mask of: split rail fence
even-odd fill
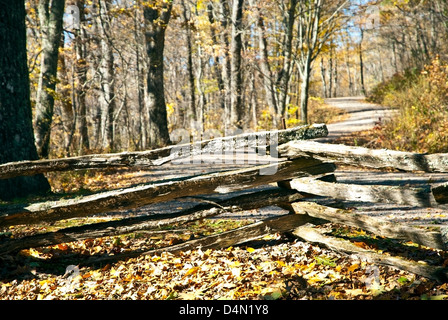
[[[320,205],[309,200],[314,196],[322,196],[342,200],[352,200],[379,203],[394,203],[422,207],[446,207],[448,203],[448,183],[429,185],[425,188],[414,188],[398,186],[343,184],[337,182],[334,173],[338,164],[381,169],[393,168],[409,172],[448,172],[448,154],[422,154],[320,143],[310,140],[328,135],[327,127],[321,124],[274,131],[253,133],[221,138],[141,152],[129,152],[114,154],[92,155],[59,159],[15,162],[0,165],[0,179],[59,171],[131,167],[149,169],[180,159],[207,154],[219,154],[224,150],[230,153],[238,149],[275,156],[275,160],[266,164],[249,166],[242,169],[218,172],[151,183],[74,198],[23,205],[0,205],[0,228],[24,224],[28,225],[89,216],[119,210],[125,210],[187,197],[224,193],[229,193],[225,200],[202,201],[190,208],[171,213],[144,215],[66,228],[56,231],[0,241],[0,256],[33,247],[46,246],[92,238],[127,234],[144,230],[159,230],[163,227],[213,217],[229,212],[241,212],[275,205],[288,210],[289,214],[282,215],[255,222],[246,226],[219,234],[192,240],[164,248],[147,251],[139,250],[108,256],[92,257],[83,263],[87,264],[138,256],[183,251],[198,248],[221,248],[237,245],[258,239],[270,233],[290,233],[305,241],[324,245],[337,251],[362,256],[378,264],[388,265],[415,273],[439,281],[448,281],[448,269],[443,266],[423,265],[414,261],[378,253],[356,246],[347,240],[324,234],[316,225],[331,222],[360,228],[383,237],[408,241],[434,249],[446,251],[448,247],[448,228],[441,226],[430,230],[395,223],[337,208]],[[271,184],[269,188],[254,188]],[[238,190],[248,191],[242,194]]]

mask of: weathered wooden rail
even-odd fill
[[[49,159],[34,161],[23,161],[0,164],[0,179],[5,179],[20,176],[34,175],[42,173],[66,171],[85,169],[100,169],[130,167],[139,168],[149,168],[161,165],[181,157],[187,157],[209,153],[216,153],[216,151],[236,150],[240,148],[259,148],[263,147],[268,148],[272,145],[279,145],[293,140],[318,138],[328,135],[328,131],[325,125],[320,124],[303,126],[282,130],[250,133],[227,137],[223,137],[186,144],[180,144],[168,146],[164,148],[138,152],[128,152],[108,154],[99,154],[57,159]]]
[[[197,239],[157,250],[128,252],[110,257],[94,257],[81,263],[91,263],[146,254],[157,254],[163,251],[174,252],[197,248],[216,248],[235,245],[259,238],[268,233],[289,232],[304,240],[322,244],[337,250],[366,256],[376,262],[394,266],[441,281],[448,279],[448,271],[442,266],[425,266],[395,257],[384,257],[376,253],[355,246],[349,242],[320,233],[313,225],[331,222],[360,228],[384,237],[413,242],[420,245],[440,250],[448,250],[448,228],[440,227],[430,231],[416,227],[401,225],[340,209],[319,205],[309,200],[310,196],[323,196],[335,199],[398,204],[420,207],[444,207],[448,202],[448,184],[429,185],[425,187],[413,188],[397,186],[342,184],[337,182],[333,173],[339,163],[379,169],[393,168],[405,171],[448,172],[448,154],[427,155],[386,150],[378,150],[340,145],[324,144],[306,140],[326,136],[328,132],[325,125],[313,125],[278,131],[247,134],[141,152],[86,156],[62,159],[18,162],[0,165],[0,179],[57,171],[127,167],[152,168],[180,158],[240,149],[267,150],[276,157],[268,164],[251,166],[241,169],[200,175],[144,184],[133,187],[108,191],[76,198],[21,205],[0,205],[0,229],[22,224],[39,224],[115,211],[141,207],[150,204],[188,197],[217,193],[229,193],[227,200],[217,199],[200,203],[188,209],[165,214],[145,215],[63,229],[21,238],[0,241],[0,255],[32,247],[45,246],[91,238],[117,235],[146,230],[157,230],[164,226],[184,223],[215,216],[228,212],[235,212],[275,205],[289,210],[290,214],[260,221],[244,227],[217,235]],[[242,195],[234,192],[239,190],[251,191]],[[267,185],[271,186],[262,190],[252,188]]]

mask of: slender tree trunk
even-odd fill
[[[114,69],[114,59],[110,34],[110,19],[108,16],[108,8],[107,8],[109,1],[99,0],[99,21],[98,25],[100,28],[100,48],[102,56],[99,69],[101,78],[101,88],[99,97],[99,101],[101,113],[101,131],[102,149],[107,152],[114,150],[114,114],[116,107]]]
[[[334,65],[333,44],[331,41],[330,48],[330,54],[328,71],[329,73],[329,83],[327,96],[328,98],[332,98],[333,92],[334,74]]]
[[[25,7],[24,1],[4,1],[0,7],[0,93],[0,163],[24,160],[37,160],[38,156],[33,133],[30,97],[30,89],[26,45]],[[4,180],[0,180],[0,199],[7,200],[32,194],[42,194],[50,191],[50,185],[42,174],[29,177],[21,177]]]
[[[273,124],[274,128],[278,128],[279,118],[279,112],[275,93],[275,89],[273,80],[273,76],[270,65],[268,59],[268,45],[266,37],[266,29],[263,18],[261,14],[260,9],[257,4],[254,0],[250,0],[250,5],[254,8],[255,12],[255,17],[257,21],[257,28],[259,40],[259,56],[260,54],[259,63],[260,69],[263,79],[264,88],[265,92],[266,103],[271,111],[273,118]]]
[[[348,94],[351,95],[355,94],[354,93],[353,86],[353,82],[351,72],[350,63],[349,58],[351,57],[347,54],[346,53],[345,58],[347,74],[349,85],[349,90]],[[347,46],[347,53],[349,49]]]
[[[327,72],[326,69],[324,62],[324,58],[322,56],[320,63],[321,74],[322,88],[322,93],[324,97],[324,98],[328,98],[327,80],[326,73]]]
[[[146,101],[149,117],[149,147],[158,147],[167,145],[171,143],[168,130],[168,124],[164,88],[164,64],[163,57],[164,53],[165,31],[171,16],[172,4],[171,0],[162,4],[158,7],[145,7],[144,12],[146,31],[145,35],[146,39],[146,46],[148,63],[147,64],[147,76]]]
[[[73,92],[70,79],[68,77],[70,73],[66,63],[64,55],[59,55],[59,64],[61,71],[61,86],[60,93],[62,97],[62,102],[61,100],[62,108],[62,116],[63,126],[65,134],[65,144],[64,149],[67,156],[70,156],[70,151],[72,144],[73,137],[74,133],[75,119],[74,105],[72,97]],[[64,40],[60,41],[63,43]]]
[[[337,97],[338,95],[338,90],[339,80],[338,76],[339,76],[338,64],[338,60],[336,59],[335,58],[334,67],[334,78],[333,93],[333,97]]]
[[[224,74],[220,68],[219,55],[218,53],[213,53],[213,68],[218,85],[219,92],[218,97],[219,95],[219,103],[223,111],[227,110],[226,109],[226,96],[224,80]],[[216,33],[216,28],[213,24],[215,23],[215,19],[213,6],[210,1],[207,6],[208,16],[209,21],[211,25],[210,31],[212,40],[215,47],[219,46],[218,37]]]
[[[230,125],[242,130],[244,112],[242,102],[242,28],[243,8],[244,0],[233,0],[232,11],[232,26],[231,45],[230,49],[231,55],[231,92]]]
[[[190,19],[185,1],[186,0],[182,0],[181,4],[183,9],[182,13],[185,26],[185,32],[187,51],[187,67],[189,86],[189,105],[187,111],[187,116],[188,122],[193,121],[197,121],[198,112],[196,109],[195,79],[193,68],[193,56],[192,37],[192,33]],[[187,124],[181,123],[185,126]],[[200,65],[199,68],[203,68]]]
[[[134,31],[133,29],[135,43],[135,47],[136,57],[135,55],[136,64],[135,68],[136,68],[137,89],[138,113],[137,130],[138,140],[137,145],[140,150],[146,150],[147,134],[147,120],[145,109],[146,111],[144,100],[145,89],[144,86],[144,77],[141,65],[141,51],[140,44],[142,43],[141,38],[141,33],[139,19],[139,11],[135,9],[134,26]]]
[[[258,105],[257,97],[256,82],[255,73],[253,72],[250,78],[250,111],[251,111],[250,115],[252,119],[247,121],[250,122],[248,123],[252,122],[252,127],[254,130],[257,126],[257,103]],[[275,115],[273,115],[274,119]]]
[[[296,8],[299,1],[297,0],[290,0],[287,17],[286,36],[285,40],[284,57],[283,67],[279,74],[278,81],[278,87],[279,92],[278,105],[281,116],[284,117],[286,116],[286,110],[288,95],[288,88],[291,74],[292,60],[292,49],[293,31],[296,14]]]
[[[58,58],[59,49],[62,33],[62,21],[64,10],[65,0],[40,0],[38,7],[41,35],[42,47],[40,72],[35,111],[35,138],[37,150],[40,157],[47,158],[49,154],[51,127],[54,110],[54,98],[56,86]]]
[[[360,32],[361,36],[361,39],[359,45],[359,53],[360,73],[361,91],[364,96],[366,93],[364,78],[364,69],[363,56],[362,45],[364,32],[361,28]]]
[[[393,64],[395,72],[396,73],[400,72],[399,71],[398,66],[398,62],[396,46],[396,42],[395,38],[392,42],[393,61]]]
[[[309,91],[309,87],[311,72],[311,57],[310,59],[306,61],[305,65],[303,66],[303,70],[300,71],[301,79],[300,103],[301,117],[301,121],[304,125],[308,123],[308,103]]]
[[[77,0],[75,5],[79,8],[81,25],[79,30],[74,31],[75,36],[74,40],[76,59],[73,77],[77,79],[77,85],[73,87],[75,90],[73,102],[76,106],[75,110],[77,117],[77,122],[76,131],[79,135],[78,153],[81,154],[90,149],[90,141],[88,132],[87,121],[86,90],[85,86],[87,81],[87,70],[88,68],[87,63],[86,37],[86,33],[81,23],[85,20],[84,10],[85,0]]]
[[[199,134],[202,134],[204,130],[205,112],[207,101],[205,93],[203,87],[202,83],[203,75],[204,64],[202,54],[202,48],[200,44],[198,44],[197,53],[197,65],[196,88],[197,88],[199,97],[198,104],[195,111],[196,113],[195,120],[198,121],[199,129]]]
[[[221,41],[224,48],[224,60],[222,64],[222,75],[224,87],[225,106],[224,115],[224,130],[226,134],[230,124],[230,115],[231,97],[230,99],[231,91],[231,70],[230,53],[229,51],[230,45],[228,29],[228,26],[230,22],[230,11],[228,3],[228,0],[220,0],[220,18],[221,26],[223,30],[221,33]]]

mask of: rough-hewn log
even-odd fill
[[[398,269],[407,271],[434,280],[441,282],[446,282],[448,279],[448,268],[426,265],[413,261],[408,260],[398,257],[389,256],[358,247],[347,240],[339,239],[334,237],[326,236],[311,227],[306,226],[302,226],[295,229],[292,233],[299,238],[312,243],[325,245],[327,247],[338,252],[342,252],[348,254],[354,254],[365,258],[372,263],[377,264],[390,266]]]
[[[281,156],[291,158],[309,156],[320,160],[359,166],[377,168],[394,168],[406,171],[443,172],[448,172],[448,154],[424,154],[378,149],[371,149],[360,147],[356,147],[341,145],[320,143],[312,141],[291,141],[278,147],[278,151]]]
[[[268,219],[261,221],[242,227],[215,235],[189,241],[172,246],[162,248],[148,251],[136,251],[117,254],[113,256],[95,257],[87,260],[80,264],[87,265],[115,261],[135,257],[142,255],[159,255],[165,252],[176,253],[200,248],[203,249],[214,249],[225,248],[258,239],[270,233],[280,233],[290,231],[299,226],[314,221],[309,216],[303,215],[288,214],[278,217]]]
[[[411,241],[415,243],[436,249],[447,250],[448,246],[447,238],[443,234],[444,230],[438,231],[430,231],[421,229],[414,227],[410,227],[363,215],[353,213],[347,210],[332,208],[324,206],[311,202],[299,202],[301,201],[290,204],[296,213],[308,214],[310,216],[327,220],[332,222],[360,228],[378,235],[395,239]]]
[[[187,196],[216,193],[226,193],[292,178],[328,173],[335,170],[334,164],[326,164],[314,159],[307,158],[288,161],[242,169],[233,171],[222,172],[152,184],[146,184],[135,187],[105,192],[78,198],[51,202],[37,203],[22,207],[15,207],[11,210],[7,207],[0,207],[0,227],[22,224],[33,224],[43,222],[51,222],[63,219],[86,216],[114,210],[121,210],[138,207],[153,203],[166,201]]]
[[[100,154],[58,159],[12,162],[0,165],[0,179],[6,179],[18,176],[24,176],[57,171],[66,171],[84,169],[100,169],[118,167],[146,167],[157,166],[182,157],[198,155],[212,152],[216,154],[218,150],[224,150],[248,147],[249,148],[266,148],[271,144],[275,145],[285,143],[292,140],[309,139],[324,137],[329,134],[327,128],[324,124],[317,124],[308,126],[301,126],[284,130],[271,131],[251,133],[219,138],[188,144],[180,144],[152,150],[140,152],[127,152],[111,154]]]
[[[436,205],[432,198],[430,191],[430,185],[426,188],[412,188],[397,186],[369,185],[345,184],[328,182],[312,178],[298,178],[283,184],[288,187],[296,190],[302,192],[320,196],[327,196],[335,199],[344,200],[369,202],[378,203],[393,203],[397,204],[421,207],[430,207]]]
[[[168,214],[148,215],[85,225],[61,229],[57,231],[34,235],[0,242],[0,255],[28,248],[52,245],[92,238],[112,236],[145,230],[158,229],[169,225],[185,223],[201,219],[208,218],[229,212],[237,212],[265,207],[268,206],[295,201],[303,197],[297,192],[292,190],[280,189],[267,189],[269,190],[257,191],[241,195],[236,195],[224,200],[209,201],[195,205],[193,207]]]

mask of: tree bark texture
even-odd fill
[[[87,59],[87,48],[85,43],[87,40],[87,36],[83,24],[85,20],[84,5],[85,7],[85,0],[76,0],[76,5],[79,9],[80,13],[80,29],[74,29],[76,62],[74,65],[74,71],[73,78],[77,78],[77,85],[73,85],[73,99],[75,113],[76,125],[75,130],[79,135],[77,148],[80,155],[89,150],[92,144],[89,137],[87,121],[87,103],[86,98],[87,90],[86,86],[88,66]]]
[[[302,178],[289,181],[290,188],[302,192],[315,195],[330,197],[334,199],[366,202],[379,203],[392,203],[411,206],[422,207],[430,207],[437,206],[436,202],[433,198],[430,191],[430,185],[419,188],[415,188],[396,186],[372,185],[345,184],[332,182],[320,181],[315,179]]]
[[[114,58],[110,32],[110,18],[108,14],[108,9],[109,1],[101,0],[99,2],[99,20],[98,24],[100,28],[101,39],[100,40],[101,58],[99,71],[101,78],[101,88],[99,98],[101,117],[101,122],[100,126],[101,130],[101,145],[103,150],[108,151],[112,151],[114,148],[114,114],[116,107],[115,85],[114,72]]]
[[[46,159],[49,155],[51,127],[54,110],[54,100],[57,78],[58,57],[62,34],[62,22],[65,4],[65,0],[39,0],[38,9],[41,34],[42,47],[40,71],[37,94],[35,113],[35,142],[39,156]]]
[[[231,85],[230,89],[231,91],[230,125],[242,130],[244,112],[242,102],[242,87],[243,83],[242,76],[242,30],[243,8],[244,0],[233,0],[232,11],[232,24],[230,53],[231,59]]]
[[[224,60],[222,64],[222,74],[225,107],[224,114],[224,127],[226,134],[231,124],[230,122],[231,106],[231,68],[230,45],[229,25],[231,22],[231,13],[228,0],[219,0],[220,6],[220,13],[219,18],[221,26],[224,31],[220,33],[221,42],[224,47]]]
[[[330,221],[334,223],[338,223],[366,230],[380,236],[407,241],[411,241],[415,243],[436,249],[443,250],[447,250],[447,240],[445,237],[446,228],[443,228],[439,231],[431,231],[394,223],[388,221],[359,214],[350,212],[352,211],[322,206],[312,202],[294,202],[291,205],[295,213],[300,214],[306,214],[313,217]]]
[[[144,9],[144,17],[146,29],[145,33],[147,56],[148,61],[147,66],[147,79],[146,102],[149,115],[149,145],[151,148],[165,146],[171,143],[168,130],[168,125],[164,87],[164,62],[163,60],[164,54],[165,32],[171,15],[172,5],[172,1],[167,1],[157,7],[147,6]]]
[[[28,248],[53,245],[60,243],[76,241],[93,238],[125,234],[147,230],[160,230],[162,227],[182,224],[202,219],[214,217],[224,213],[237,212],[265,207],[279,204],[283,202],[287,203],[304,198],[298,192],[290,190],[274,188],[274,189],[251,192],[241,195],[233,195],[229,198],[225,200],[220,200],[201,202],[190,208],[167,214],[156,214],[122,219],[114,221],[103,222],[67,228],[52,232],[44,233],[6,241],[0,243],[0,255]]]
[[[425,154],[397,151],[382,149],[370,149],[362,147],[354,147],[342,145],[320,143],[313,141],[292,141],[279,146],[278,149],[280,155],[292,159],[297,156],[309,156],[323,161],[327,161],[364,167],[379,168],[394,168],[406,171],[441,172],[448,172],[448,154]]]
[[[34,161],[23,161],[0,164],[0,179],[5,179],[24,175],[28,176],[43,173],[87,169],[100,169],[116,167],[143,167],[158,166],[181,157],[192,156],[199,155],[203,153],[221,153],[225,150],[235,150],[239,148],[267,148],[271,145],[286,143],[291,140],[304,139],[312,139],[327,136],[328,132],[326,125],[322,124],[317,125],[303,126],[288,129],[269,132],[259,132],[219,138],[204,141],[192,144],[187,144],[171,146],[147,151],[135,152],[129,152],[110,154],[98,154],[58,159],[46,159]],[[272,136],[276,137],[277,141],[272,141]]]
[[[51,202],[37,203],[27,206],[0,207],[0,227],[23,224],[32,224],[55,221],[77,217],[89,216],[98,213],[140,207],[146,205],[170,200],[181,197],[217,193],[226,193],[250,188],[293,178],[329,173],[335,171],[335,166],[331,164],[326,164],[313,159],[299,159],[292,161],[288,161],[272,164],[252,167],[239,170],[215,173],[199,176],[150,184],[145,184],[128,188],[103,192],[79,198]]]
[[[23,1],[6,1],[0,7],[0,126],[0,163],[24,160],[38,160],[33,131],[30,98],[30,93],[26,46],[25,7]],[[6,200],[31,194],[41,194],[50,190],[50,186],[44,176],[40,175],[33,177],[23,177],[0,181],[0,199]]]
[[[193,46],[192,25],[190,20],[191,14],[188,10],[186,5],[185,0],[182,0],[181,4],[182,6],[182,11],[183,21],[185,29],[185,34],[187,50],[187,67],[189,87],[189,104],[188,109],[186,113],[187,121],[183,121],[184,126],[188,126],[192,121],[198,121],[198,113],[196,109],[196,95],[195,90],[196,88],[195,83],[195,79],[193,61]],[[199,69],[203,67],[200,65]]]

